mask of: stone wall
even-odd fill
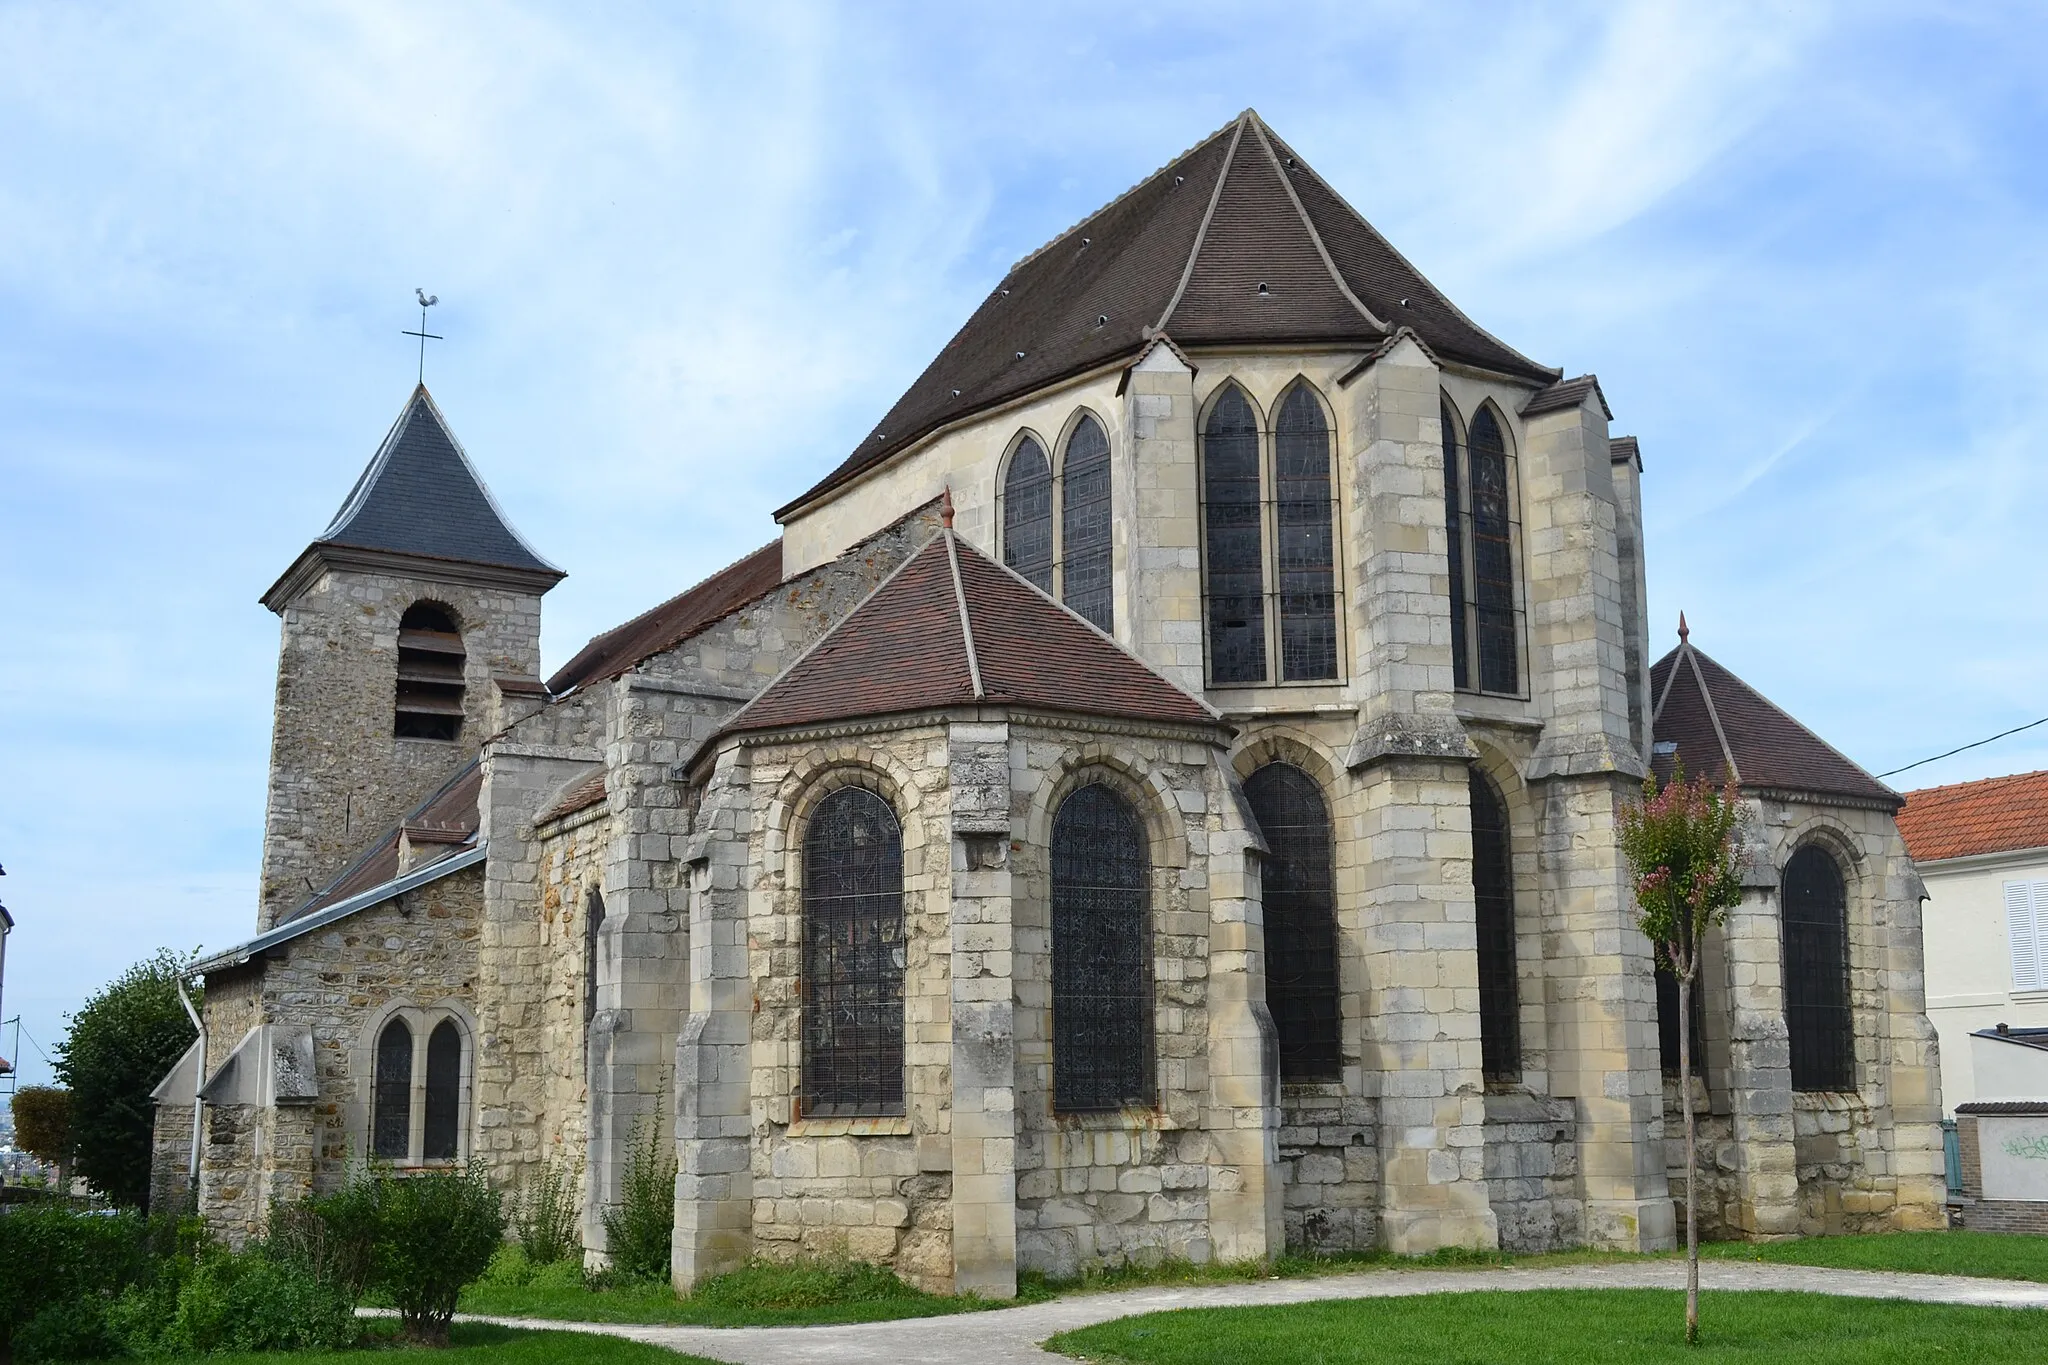
[[[193,1108],[192,1104],[158,1103],[153,1116],[151,1147],[151,1172],[148,1199],[151,1213],[182,1213],[196,1206],[189,1176],[189,1164],[193,1141]]]
[[[1982,1138],[1977,1114],[1959,1113],[1956,1120],[1963,1192],[1960,1208],[1962,1226],[1970,1230],[2041,1235],[2048,1234],[2048,1202],[2012,1200],[1986,1200],[1983,1196],[1982,1159]]]
[[[1485,1172],[1503,1251],[1540,1252],[1581,1246],[1585,1243],[1575,1108],[1570,1100],[1548,1099],[1526,1094],[1506,1093],[1486,1096]]]
[[[1282,1089],[1279,1161],[1284,1173],[1285,1245],[1291,1251],[1314,1253],[1370,1249],[1377,1246],[1378,1144],[1374,1103],[1339,1085],[1289,1085]]]

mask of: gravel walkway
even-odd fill
[[[1484,1290],[1684,1287],[1683,1261],[1646,1261],[1542,1268],[1460,1271],[1384,1270],[1323,1277],[1070,1295],[1050,1302],[1011,1309],[869,1324],[788,1328],[731,1328],[566,1323],[494,1318],[471,1319],[512,1326],[556,1328],[622,1336],[737,1365],[801,1365],[809,1361],[839,1365],[1044,1365],[1057,1358],[1036,1345],[1055,1333],[1120,1317],[1165,1309],[1242,1306]],[[1990,1306],[2048,1308],[2048,1285],[1987,1279],[1846,1270],[1760,1263],[1711,1261],[1702,1264],[1702,1287],[1711,1290],[1780,1290]]]

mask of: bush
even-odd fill
[[[136,965],[88,999],[71,1018],[68,1034],[54,1050],[56,1076],[70,1091],[68,1138],[79,1173],[111,1201],[130,1207],[146,1207],[150,1181],[153,1111],[146,1097],[197,1036],[178,996],[178,985],[189,969],[191,957],[165,950]]]
[[[406,1335],[417,1342],[444,1343],[460,1291],[485,1271],[504,1237],[505,1219],[502,1205],[479,1168],[458,1172],[436,1173],[397,1178],[382,1174],[372,1180],[376,1230],[369,1284],[387,1295],[400,1312]]]
[[[353,1303],[360,1300],[369,1284],[379,1226],[379,1197],[377,1181],[359,1173],[340,1192],[272,1207],[266,1247],[271,1257],[294,1265],[315,1279],[334,1286]]]
[[[96,1295],[62,1301],[46,1307],[15,1332],[12,1340],[13,1358],[22,1362],[99,1360],[121,1354],[121,1344],[109,1329],[107,1318],[109,1308],[106,1300]]]
[[[517,1241],[501,1244],[483,1275],[476,1283],[477,1288],[516,1290],[529,1289],[544,1292],[561,1292],[582,1290],[590,1287],[590,1277],[586,1275],[579,1258],[566,1258],[538,1265],[532,1262]]]
[[[602,1216],[612,1268],[624,1279],[646,1281],[667,1279],[670,1273],[677,1167],[673,1142],[666,1139],[666,1124],[643,1115],[633,1126],[620,1185],[621,1202],[605,1209]],[[657,1092],[655,1115],[666,1114],[665,1092]]]
[[[20,1205],[0,1218],[0,1359],[18,1335],[24,1359],[32,1350],[44,1352],[43,1358],[66,1359],[67,1343],[81,1338],[112,1296],[147,1275],[152,1249],[152,1226],[134,1213],[100,1214],[78,1213],[60,1204]],[[50,1319],[32,1332],[25,1331],[35,1319]]]
[[[106,1311],[109,1333],[132,1354],[145,1356],[264,1351],[340,1349],[352,1345],[358,1336],[353,1303],[337,1286],[317,1279],[299,1265],[259,1248],[237,1253],[216,1249],[189,1263],[174,1284],[167,1274],[151,1285],[132,1287]]]
[[[550,1161],[543,1164],[538,1174],[522,1182],[514,1201],[510,1220],[517,1243],[529,1263],[538,1267],[581,1256],[579,1232],[580,1211],[576,1195],[581,1173],[580,1166],[562,1168]]]

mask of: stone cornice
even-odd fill
[[[313,585],[321,574],[333,568],[529,593],[539,597],[566,576],[559,570],[540,570],[488,565],[315,541],[294,562],[259,599],[263,606],[278,614]]]

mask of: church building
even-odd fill
[[[1696,1021],[1705,1228],[1723,1238],[1942,1226],[1939,1064],[1923,997],[1919,883],[1893,820],[1900,798],[1681,636],[1655,660],[1646,618],[1640,448],[1616,434],[1600,383],[1528,359],[1456,308],[1252,111],[1014,266],[858,446],[777,512],[774,540],[540,673],[541,600],[563,574],[517,533],[426,389],[416,390],[338,514],[261,599],[283,622],[256,935],[205,960],[204,1035],[157,1089],[157,1198],[188,1198],[227,1237],[256,1233],[271,1202],[336,1187],[365,1158],[412,1170],[479,1162],[508,1193],[549,1165],[578,1181],[594,1261],[634,1142],[675,1144],[674,1280],[680,1289],[754,1258],[852,1254],[933,1290],[1013,1295],[1019,1272],[1356,1248],[1669,1248],[1682,1198],[1675,987],[1640,932],[1616,822],[1650,770],[1731,776],[1745,807],[1744,900],[1706,945]]]

